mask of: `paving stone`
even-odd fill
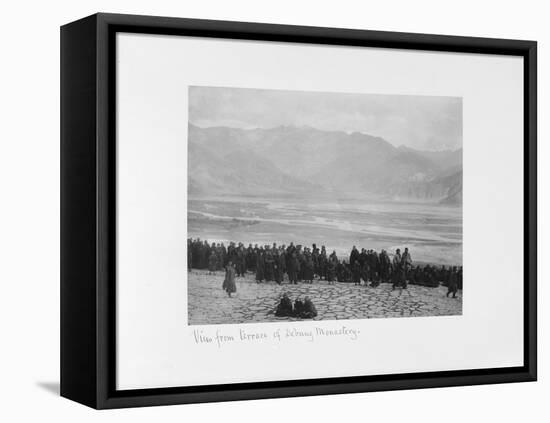
[[[329,284],[325,281],[316,281],[312,284],[301,283],[297,285],[290,285],[286,283],[279,285],[273,282],[256,283],[252,274],[236,279],[237,291],[230,299],[221,288],[224,276],[224,272],[217,272],[209,276],[208,271],[194,270],[188,274],[188,310],[189,324],[225,324],[270,321],[296,321],[301,319],[291,318],[281,318],[274,316],[274,311],[282,294],[287,291],[292,300],[309,296],[315,304],[319,314],[315,320],[356,319],[398,317],[462,315],[462,294],[460,290],[458,299],[447,298],[445,287],[430,288],[411,285],[405,290],[392,290],[391,284],[383,284],[375,288],[343,283]]]

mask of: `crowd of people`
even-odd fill
[[[279,284],[286,280],[293,285],[299,282],[312,283],[316,279],[325,280],[330,284],[337,282],[348,282],[376,287],[381,283],[392,283],[393,288],[407,288],[408,283],[432,287],[436,287],[442,284],[448,287],[447,297],[451,294],[455,297],[458,289],[462,289],[462,266],[414,265],[410,252],[406,247],[402,253],[398,248],[391,257],[383,248],[379,253],[370,249],[352,247],[349,257],[339,258],[334,250],[329,254],[324,246],[319,247],[314,243],[311,248],[291,243],[287,246],[275,244],[261,246],[249,244],[247,248],[243,243],[230,242],[227,247],[222,243],[209,243],[198,239],[188,239],[188,268],[205,269],[211,272],[227,269],[229,264],[238,278],[248,273],[253,272],[257,283],[273,281]]]

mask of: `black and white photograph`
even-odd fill
[[[250,323],[305,320],[327,320],[443,316],[461,316],[464,287],[462,259],[463,122],[462,97],[324,92],[204,86],[189,86],[187,219],[188,319],[190,325]]]
[[[190,390],[218,385],[239,386],[268,383],[290,386],[309,380],[364,377],[370,380],[442,372],[479,371],[491,368],[515,369],[525,362],[525,261],[520,258],[525,234],[525,189],[524,60],[516,56],[360,46],[311,43],[163,34],[118,32],[113,35],[115,97],[107,161],[112,167],[112,199],[117,207],[107,228],[116,228],[111,259],[116,290],[111,293],[116,371],[113,386],[117,391],[164,388]],[[334,359],[345,349],[346,360]],[[183,21],[201,28],[203,22]],[[243,28],[228,23],[227,30]],[[276,360],[265,362],[276,351]]]

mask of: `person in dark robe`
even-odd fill
[[[363,268],[365,263],[367,259],[366,249],[365,248],[361,248],[361,251],[358,258],[359,263],[361,266],[361,268]]]
[[[280,317],[290,317],[294,315],[292,303],[287,293],[284,293],[277,307],[275,312],[275,316]]]
[[[352,272],[352,278],[355,286],[356,285],[361,285],[361,270],[362,270],[358,259],[356,259],[353,263],[351,268]]]
[[[414,276],[411,281],[411,283],[418,284],[416,285],[426,286],[425,284],[423,270],[419,267],[421,266],[416,266],[415,270],[414,271]]]
[[[319,269],[320,273],[319,275],[320,279],[326,278],[327,269],[327,265],[328,261],[325,246],[321,246],[321,251],[318,258],[319,262]]]
[[[378,256],[375,251],[371,250],[370,249],[367,253],[367,261],[369,265],[369,279],[371,282],[376,280],[377,278],[377,270],[379,266],[379,261]]]
[[[224,244],[225,243],[221,243],[220,252],[221,250],[220,263],[220,269],[218,270],[222,270],[227,264],[228,260],[227,253],[227,249]]]
[[[224,263],[224,269],[226,268],[230,260],[233,264],[235,259],[234,250],[234,242],[230,242],[225,250]]]
[[[204,241],[204,243],[200,245],[199,250],[198,261],[198,268],[203,269],[207,268],[207,252],[208,254],[207,247],[207,241]]]
[[[189,239],[187,245],[187,267],[189,272],[191,271],[193,263],[193,255],[192,250],[193,252],[193,247],[191,239]]]
[[[281,273],[281,283],[284,279],[284,272],[285,274],[287,270],[286,268],[287,262],[286,255],[286,251],[284,247],[284,245],[278,255],[278,261],[277,263]]]
[[[293,253],[288,262],[287,267],[288,274],[289,278],[289,282],[292,284],[297,284],[297,273],[299,265],[299,263],[295,253]]]
[[[296,270],[296,277],[295,281],[296,283],[300,281],[301,281],[302,264],[301,257],[300,258],[301,253],[297,248],[296,253],[296,258],[295,262]]]
[[[264,273],[265,267],[263,250],[260,248],[257,253],[256,256],[256,281],[257,283],[261,283],[264,279],[265,277]]]
[[[298,298],[297,298],[294,303],[294,308],[293,315],[296,317],[300,317],[304,310],[304,305],[302,301]]]
[[[351,282],[353,278],[351,267],[349,264],[344,262],[343,267],[343,281],[346,282]]]
[[[446,296],[448,297],[452,292],[453,296],[452,298],[456,298],[456,294],[458,290],[458,282],[457,277],[456,266],[454,266],[451,270],[449,274],[448,281],[448,290]]]
[[[335,278],[336,268],[335,263],[332,259],[327,261],[326,270],[326,281],[327,279],[329,285],[333,285],[335,282]]]
[[[300,283],[304,278],[305,265],[304,260],[304,252],[302,251],[302,247],[301,245],[297,245],[296,250],[296,256],[298,260],[297,275],[297,279]]]
[[[368,282],[369,272],[369,266],[367,261],[365,260],[361,268],[361,277],[364,281],[365,282],[365,286],[367,286]]]
[[[435,273],[433,269],[430,265],[428,265],[424,267],[423,272],[423,276],[424,282],[426,286],[433,287],[438,287],[440,283],[434,273]]]
[[[280,286],[283,279],[283,274],[278,264],[278,261],[275,261],[273,265],[273,273],[275,282]]]
[[[314,266],[312,257],[310,253],[309,252],[305,254],[304,267],[305,267],[304,274],[304,278],[305,282],[311,284],[313,283],[314,275]]]
[[[237,291],[235,280],[235,269],[233,265],[232,261],[229,261],[227,267],[226,265],[226,269],[224,281],[222,287],[227,293],[230,298],[231,294]]]
[[[349,262],[352,267],[353,267],[356,261],[359,260],[359,256],[360,254],[355,245],[352,248],[352,250],[349,257]]]
[[[304,300],[303,307],[303,309],[300,315],[301,318],[311,319],[317,316],[318,314],[315,306],[311,300],[307,295]]]
[[[289,263],[294,253],[295,253],[296,249],[293,242],[290,242],[290,244],[287,248],[286,250],[287,268],[288,270],[289,264]]]
[[[268,246],[266,251],[265,252],[264,260],[265,268],[264,273],[265,271],[265,278],[268,282],[273,280],[273,269],[274,261],[272,253],[270,247]]]
[[[377,282],[378,284],[380,277],[381,267],[379,255],[376,251],[373,251],[374,258],[373,261],[375,265],[374,279],[373,282]]]
[[[258,248],[257,244],[250,250],[249,257],[249,262],[250,262],[249,266],[251,271],[255,273],[256,271],[257,256],[258,252]]]
[[[246,256],[244,248],[245,247],[241,245],[237,250],[236,255],[236,259],[237,261],[236,266],[237,276],[239,277],[243,277],[245,276],[246,268]]]
[[[345,261],[337,264],[336,269],[336,280],[339,282],[345,282]]]
[[[212,247],[211,247],[207,241],[205,241],[204,244],[204,248],[205,252],[204,259],[203,267],[204,269],[208,269],[209,261],[210,256],[213,251]]]
[[[216,270],[217,264],[217,256],[215,252],[212,252],[209,257],[208,262],[208,266],[209,274],[213,274]]]
[[[386,251],[382,250],[379,257],[380,261],[380,278],[383,283],[389,282],[390,278],[390,270],[391,262],[389,257]]]
[[[393,280],[393,284],[392,288],[395,289],[398,287],[401,287],[402,281],[402,259],[400,251],[400,249],[397,249],[395,254],[393,258],[392,264]]]
[[[317,248],[316,244],[312,244],[312,259],[314,267],[314,278],[316,274],[318,277],[320,272],[319,269],[319,264],[318,260],[319,254],[319,249]]]
[[[255,261],[254,250],[251,243],[249,245],[245,251],[246,263],[246,271],[250,271],[255,272]]]
[[[402,256],[403,281],[403,287],[407,289],[407,282],[409,279],[409,274],[412,268],[412,259],[408,249],[406,247]]]
[[[447,270],[445,266],[446,265],[442,265],[438,271],[437,273],[438,281],[444,285],[444,286],[448,286],[448,277]]]

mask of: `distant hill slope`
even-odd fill
[[[359,133],[329,132],[307,127],[279,127],[267,129],[239,129],[224,127],[201,128],[190,124],[188,136],[189,144],[189,192],[194,195],[221,194],[262,195],[292,193],[307,193],[326,195],[335,192],[357,196],[375,196],[398,200],[415,200],[461,204],[462,192],[462,151],[425,152],[404,147],[397,148],[381,138]]]

